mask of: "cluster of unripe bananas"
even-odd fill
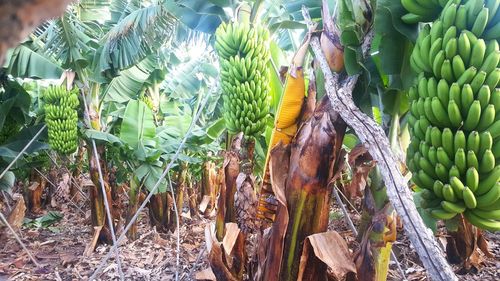
[[[44,93],[45,107],[44,105],[45,115],[45,119],[48,129],[49,145],[50,143],[51,148],[63,154],[70,154],[76,151],[78,144],[77,124],[78,120],[78,116],[77,109],[79,105],[78,94],[78,89],[75,88],[70,91],[66,90],[65,86],[49,86]]]
[[[145,103],[148,108],[152,110],[153,110],[154,106],[153,101],[151,97],[146,95],[143,93],[139,96],[139,100]]]
[[[269,43],[269,30],[259,25],[252,26],[248,23],[233,22],[228,24],[222,23],[216,31],[215,49],[219,55],[221,80],[223,104],[223,113],[227,129],[232,133],[242,132],[248,136],[256,136],[262,133],[265,127],[270,105],[269,96],[269,70],[267,64],[270,58]]]
[[[20,129],[20,125],[12,118],[8,116],[5,120],[2,128],[0,128],[0,145],[5,143],[8,139],[17,133]]]
[[[408,91],[411,103],[409,122],[411,129],[412,141],[407,152],[407,164],[413,175],[412,181],[422,189],[423,206],[434,218],[448,220],[461,213],[471,223],[480,228],[495,231],[500,230],[500,166],[496,161],[500,156],[500,115],[496,115],[500,109],[500,71],[499,67],[500,59],[498,22],[500,1],[454,0],[446,4],[439,18],[430,25],[426,25],[420,32],[410,60],[412,68],[419,73],[418,82]]]

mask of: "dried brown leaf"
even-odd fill
[[[211,269],[212,268],[206,268],[206,269],[196,272],[194,277],[196,281],[197,280],[203,280],[216,281],[216,278],[214,274]]]
[[[356,268],[348,248],[346,241],[335,231],[314,234],[307,237],[304,243],[299,269],[298,281],[307,280],[326,280],[326,270],[329,269],[335,280],[345,280],[347,276],[354,276],[356,272]]]
[[[9,215],[7,219],[8,223],[15,229],[19,228],[22,226],[26,211],[26,207],[24,199],[22,195],[18,194],[13,194],[13,198],[16,202],[14,207]]]

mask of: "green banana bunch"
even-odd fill
[[[449,0],[401,0],[402,6],[409,12],[401,17],[401,19],[404,23],[409,24],[414,24],[420,22],[429,22],[434,20],[438,16],[441,11],[446,5]]]
[[[417,82],[408,92],[411,104],[408,120],[411,127],[412,141],[407,152],[407,164],[412,174],[412,181],[423,190],[424,206],[434,218],[448,220],[461,213],[471,223],[480,228],[492,231],[500,231],[500,165],[496,161],[500,156],[500,112],[500,49],[499,45],[500,31],[498,27],[500,16],[500,0],[452,0],[445,5],[439,18],[430,25],[425,25],[420,32],[410,59],[411,66],[419,74]]]
[[[267,64],[270,58],[269,43],[269,31],[261,26],[252,26],[248,23],[241,23],[235,22],[230,24],[222,23],[216,31],[215,48],[219,55],[221,71],[221,83],[223,92],[222,96],[224,103],[224,117],[228,130],[232,133],[244,132],[246,136],[256,136],[262,133],[265,127],[270,105],[269,94],[269,70]]]
[[[139,100],[145,103],[148,108],[152,110],[154,109],[154,106],[153,101],[151,97],[146,95],[143,93],[139,96]]]
[[[21,127],[13,118],[8,115],[7,116],[1,129],[0,127],[0,144],[3,144],[8,139],[19,131]]]
[[[64,154],[70,154],[76,151],[78,144],[77,124],[78,118],[77,109],[79,105],[78,95],[78,91],[76,88],[68,92],[64,86],[51,86],[45,90],[43,97],[45,101],[45,119],[48,129],[49,143],[52,149]]]

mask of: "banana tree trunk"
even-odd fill
[[[220,187],[219,195],[217,204],[216,227],[216,236],[219,241],[221,241],[225,234],[224,227],[226,223],[232,222],[236,222],[236,215],[234,207],[234,196],[236,192],[236,180],[240,171],[240,159],[239,154],[241,147],[242,134],[238,134],[233,140],[231,146],[231,150],[226,152],[222,169],[224,170],[223,176],[223,181]]]
[[[173,205],[173,200],[169,193],[165,192],[166,193],[158,193],[152,196],[149,205],[149,209],[150,225],[156,227],[157,231],[165,232],[169,230],[173,224],[173,220],[171,216],[170,210]]]
[[[104,202],[104,200],[108,200],[108,204],[111,210],[113,207],[111,189],[108,182],[107,171],[107,166],[105,162],[105,145],[100,144],[96,146],[99,158],[99,162],[98,162],[92,149],[88,149],[89,169],[90,177],[93,183],[89,190],[90,192],[91,213],[92,225],[94,227],[102,227],[99,237],[99,240],[110,245],[112,242],[112,238],[110,229],[108,223]],[[103,194],[98,169],[98,164],[103,174],[103,179],[105,194]],[[88,142],[87,147],[92,147],[92,143]],[[113,214],[112,209],[109,213]]]
[[[327,98],[323,98],[310,119],[304,122],[290,146],[289,168],[284,171],[271,170],[271,178],[279,179],[285,177],[284,194],[286,206],[280,205],[277,210],[276,219],[271,229],[271,240],[267,249],[267,259],[261,280],[297,280],[301,255],[305,238],[309,235],[326,231],[328,226],[331,191],[329,187],[329,182],[338,176],[345,154],[341,147],[346,128],[345,123],[336,113],[332,113],[330,102]],[[326,275],[326,268],[318,268],[322,273]],[[282,237],[282,241],[276,241],[276,237]],[[287,167],[286,162],[279,166]],[[287,215],[282,214],[287,211]]]
[[[37,171],[32,170],[30,178],[30,184],[27,188],[27,203],[29,211],[34,214],[38,214],[42,212],[42,196],[46,186],[47,182],[44,178],[39,175]]]
[[[370,281],[380,281],[387,280],[392,244],[396,239],[397,234],[394,211],[388,199],[385,186],[384,185],[378,168],[375,168],[372,173],[372,181],[370,186],[365,189],[365,194],[363,200],[363,209],[362,222],[359,233],[360,246],[354,257],[359,279]]]
[[[137,212],[140,190],[140,184],[137,178],[135,176],[130,180],[129,201],[126,220],[126,225],[128,225],[132,218],[135,214]],[[130,240],[136,240],[138,236],[137,235],[137,220],[135,220],[130,228],[127,233],[127,238]]]
[[[85,148],[84,147],[83,142],[80,142],[80,145],[78,149],[77,155],[75,160],[76,166],[72,173],[72,176],[74,180],[75,181],[71,181],[70,188],[70,195],[73,201],[78,202],[80,201],[80,196],[81,198],[79,187],[77,184],[83,168],[83,160],[85,152]]]
[[[193,183],[193,180],[191,175],[190,174],[187,178],[187,190],[188,200],[190,212],[191,217],[194,218],[198,213],[197,208],[198,206],[196,192],[197,188],[194,187],[198,185],[195,183]]]
[[[481,230],[470,223],[462,215],[455,217],[456,229],[452,230],[447,228],[447,238],[446,251],[448,262],[455,264],[460,264],[462,272],[468,272],[475,268],[479,269],[484,261],[484,256],[491,258],[496,257],[489,251],[488,243]]]
[[[184,196],[186,189],[186,182],[187,178],[188,166],[185,162],[181,164],[181,170],[178,175],[176,194],[176,205],[178,212],[177,211],[177,216],[175,219],[179,221],[179,224],[182,223],[182,216],[181,218],[182,211],[184,204]],[[172,231],[176,230],[175,229],[176,224],[174,221],[173,225],[174,229]],[[175,216],[175,212],[173,212],[172,216]]]
[[[198,198],[199,202],[204,202],[205,198],[209,198],[209,201],[204,210],[202,210],[205,216],[209,215],[215,206],[216,197],[216,193],[215,191],[216,187],[215,185],[217,176],[215,170],[215,164],[211,161],[207,161],[204,163],[202,176],[201,187],[200,198]]]

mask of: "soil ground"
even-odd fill
[[[88,280],[105,254],[109,251],[109,246],[101,245],[89,256],[83,256],[85,248],[91,239],[92,233],[90,226],[89,211],[84,214],[82,210],[88,210],[88,206],[81,206],[81,210],[77,209],[75,205],[65,202],[52,209],[60,212],[65,216],[50,229],[34,229],[22,228],[19,232],[23,241],[42,266],[38,268],[30,261],[27,255],[13,238],[7,234],[0,241],[0,281],[5,280]],[[138,231],[140,238],[133,242],[127,242],[120,249],[122,267],[126,280],[174,280],[176,259],[176,234],[168,233],[159,233],[149,227],[148,216],[144,211],[140,217]],[[185,218],[180,230],[180,259],[179,280],[193,280],[198,272],[208,267],[205,239],[205,225],[211,221],[204,218]],[[393,249],[408,280],[428,280],[423,267],[404,232],[399,231],[397,240],[394,244]],[[459,280],[472,280],[491,281],[500,280],[500,234],[486,233],[494,258],[487,260],[484,266],[477,272],[472,272],[459,276]],[[347,226],[339,209],[333,206],[330,229],[339,232],[348,242],[350,249],[354,249],[358,246],[354,236]],[[117,266],[112,257],[100,277],[101,280],[118,280]],[[403,280],[395,262],[391,261],[388,280]],[[353,212],[350,216],[356,225],[360,217]]]

